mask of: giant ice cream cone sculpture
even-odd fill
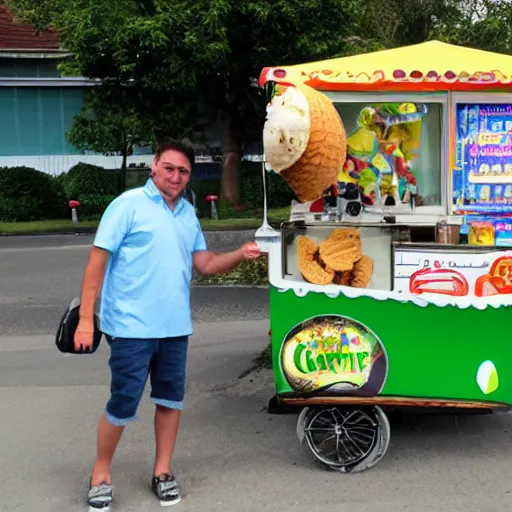
[[[346,133],[341,119],[332,102],[323,94],[304,84],[295,84],[287,87],[283,94],[275,96],[267,107],[267,117],[263,132],[265,159],[272,169],[285,180],[301,202],[313,201],[323,196],[325,191],[337,183],[337,176],[345,161],[347,148]]]

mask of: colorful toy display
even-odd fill
[[[412,194],[416,193],[417,182],[413,170],[414,163],[420,143],[421,119],[427,112],[426,105],[407,103],[389,103],[365,107],[360,113],[358,119],[358,128],[347,138],[348,150],[348,158],[338,178],[341,190],[347,182],[357,183],[361,190],[362,202],[368,206],[376,203],[394,206],[403,203],[409,203]]]

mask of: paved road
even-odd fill
[[[8,335],[27,334],[51,334],[72,297],[80,292],[82,275],[87,259],[88,251],[93,238],[90,234],[81,236],[0,237],[0,334]],[[222,322],[241,319],[268,319],[268,291],[264,289],[255,290],[207,288],[193,288],[192,299],[195,322]]]
[[[312,512],[328,510],[359,512],[406,512],[510,511],[512,484],[509,479],[512,416],[449,418],[414,417],[392,422],[392,440],[387,456],[375,469],[359,475],[342,476],[317,469],[305,459],[295,439],[295,416],[270,416],[264,410],[273,387],[270,372],[239,377],[267,342],[268,316],[265,290],[224,290],[221,300],[219,290],[196,289],[194,295],[195,334],[192,338],[188,372],[188,395],[174,466],[183,484],[186,499],[176,509],[185,512],[253,512]],[[96,420],[108,396],[107,351],[103,345],[95,356],[60,356],[54,349],[52,336],[56,319],[72,294],[77,292],[87,252],[84,239],[60,238],[39,241],[34,239],[0,241],[0,475],[0,512],[25,512],[84,511],[83,499],[94,448]],[[114,466],[117,512],[160,511],[146,486],[152,463],[152,410],[146,395],[140,410],[140,420],[125,431]]]

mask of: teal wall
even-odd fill
[[[74,116],[80,111],[83,103],[84,89],[80,87],[30,86],[17,87],[3,84],[0,88],[0,156],[73,155],[81,153],[67,141],[66,133],[72,125]],[[0,58],[0,78],[43,78],[61,78],[57,69],[60,59],[28,59]]]
[[[0,87],[0,156],[22,156],[79,154],[78,150],[73,147],[66,139],[66,134],[73,122],[73,118],[81,109],[84,91],[79,87]]]

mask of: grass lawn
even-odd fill
[[[98,223],[97,221],[85,221],[76,226],[72,224],[72,220],[61,219],[57,220],[51,220],[24,222],[0,222],[0,235],[11,235],[24,234],[41,233],[64,232],[76,232],[93,229],[97,227]]]
[[[60,220],[51,220],[28,222],[18,222],[14,223],[0,222],[0,235],[42,234],[47,233],[78,232],[95,230],[97,228],[99,221],[82,221],[75,226],[70,219],[62,219]],[[261,225],[262,221],[261,213],[250,213],[245,217],[226,219],[220,219],[217,221],[210,219],[201,219],[201,225],[205,231],[240,229],[256,229]],[[273,209],[269,209],[269,222],[278,224],[289,218],[289,207]]]

